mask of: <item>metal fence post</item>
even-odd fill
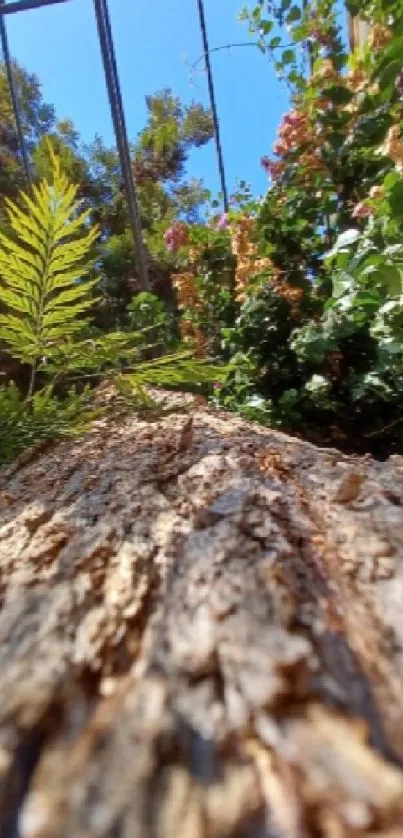
[[[109,14],[106,0],[94,0],[94,4],[99,36],[103,64],[109,100],[124,182],[128,201],[131,226],[138,264],[140,284],[143,290],[150,290],[147,260],[142,234],[140,211],[136,191],[133,174],[122,99],[116,62]]]
[[[219,121],[215,95],[214,82],[210,57],[209,44],[208,39],[203,0],[197,0],[199,18],[207,75],[209,94],[214,124],[214,130],[219,172],[223,197],[224,210],[227,212],[229,207],[228,194],[226,182],[224,161],[221,140]]]
[[[0,0],[0,37],[8,83],[12,104],[13,113],[16,127],[19,148],[21,154],[24,173],[28,188],[31,188],[32,182],[28,151],[26,145],[23,132],[17,90],[14,81],[13,69],[10,54],[6,26],[3,11],[5,0]]]

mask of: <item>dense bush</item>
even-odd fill
[[[334,443],[350,450],[371,450],[380,455],[402,449],[403,415],[403,135],[403,74],[400,63],[403,52],[403,8],[391,0],[371,0],[357,5],[372,26],[367,43],[349,55],[337,17],[337,4],[331,0],[308,2],[303,9],[287,0],[278,4],[262,0],[252,9],[242,11],[251,32],[257,35],[260,48],[274,60],[276,71],[290,89],[290,111],[282,118],[272,156],[261,159],[271,183],[262,201],[234,200],[228,218],[213,221],[204,231],[182,224],[168,244],[178,255],[176,286],[183,313],[182,327],[201,348],[213,344],[232,365],[226,385],[216,390],[215,401],[264,421],[305,435],[319,443]],[[221,245],[218,261],[204,268],[216,243]],[[208,317],[209,294],[216,316]],[[225,295],[225,319],[221,314],[221,295]]]

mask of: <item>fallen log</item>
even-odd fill
[[[196,405],[189,414],[175,413],[152,423],[132,416],[99,420],[87,437],[50,446],[0,474],[1,611],[0,616],[0,838],[268,838],[402,838],[403,823],[403,458],[396,456],[383,463],[321,448]]]

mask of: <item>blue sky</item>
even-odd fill
[[[113,144],[113,133],[104,81],[92,0],[71,0],[65,4],[10,15],[6,19],[12,55],[31,72],[37,73],[42,83],[44,99],[55,104],[59,118],[71,117],[85,142],[90,142],[97,133]],[[194,99],[208,103],[205,73],[189,68],[202,52],[196,0],[109,0],[109,4],[129,134],[132,139],[145,123],[144,96],[168,86],[186,103]],[[265,191],[267,179],[260,166],[260,158],[270,150],[281,114],[287,109],[287,97],[268,60],[252,46],[214,53],[213,64],[228,183],[230,190],[237,178],[246,179],[257,193]],[[205,9],[211,47],[248,40],[247,28],[236,19],[243,0],[205,0]],[[211,191],[218,191],[219,185],[214,148],[212,143],[208,148],[195,151],[190,157],[188,175],[204,178]]]

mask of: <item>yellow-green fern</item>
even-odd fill
[[[45,180],[33,187],[32,195],[21,193],[19,205],[10,200],[6,200],[7,213],[13,237],[0,233],[0,301],[7,309],[0,317],[0,339],[6,343],[11,354],[32,368],[30,395],[33,388],[38,360],[52,356],[52,347],[63,344],[65,340],[81,330],[86,320],[81,316],[94,302],[90,292],[97,280],[87,278],[92,266],[89,255],[98,233],[97,229],[88,227],[88,211],[82,211],[77,197],[77,186],[70,184],[61,171],[58,160],[51,149],[53,176],[51,184]]]

